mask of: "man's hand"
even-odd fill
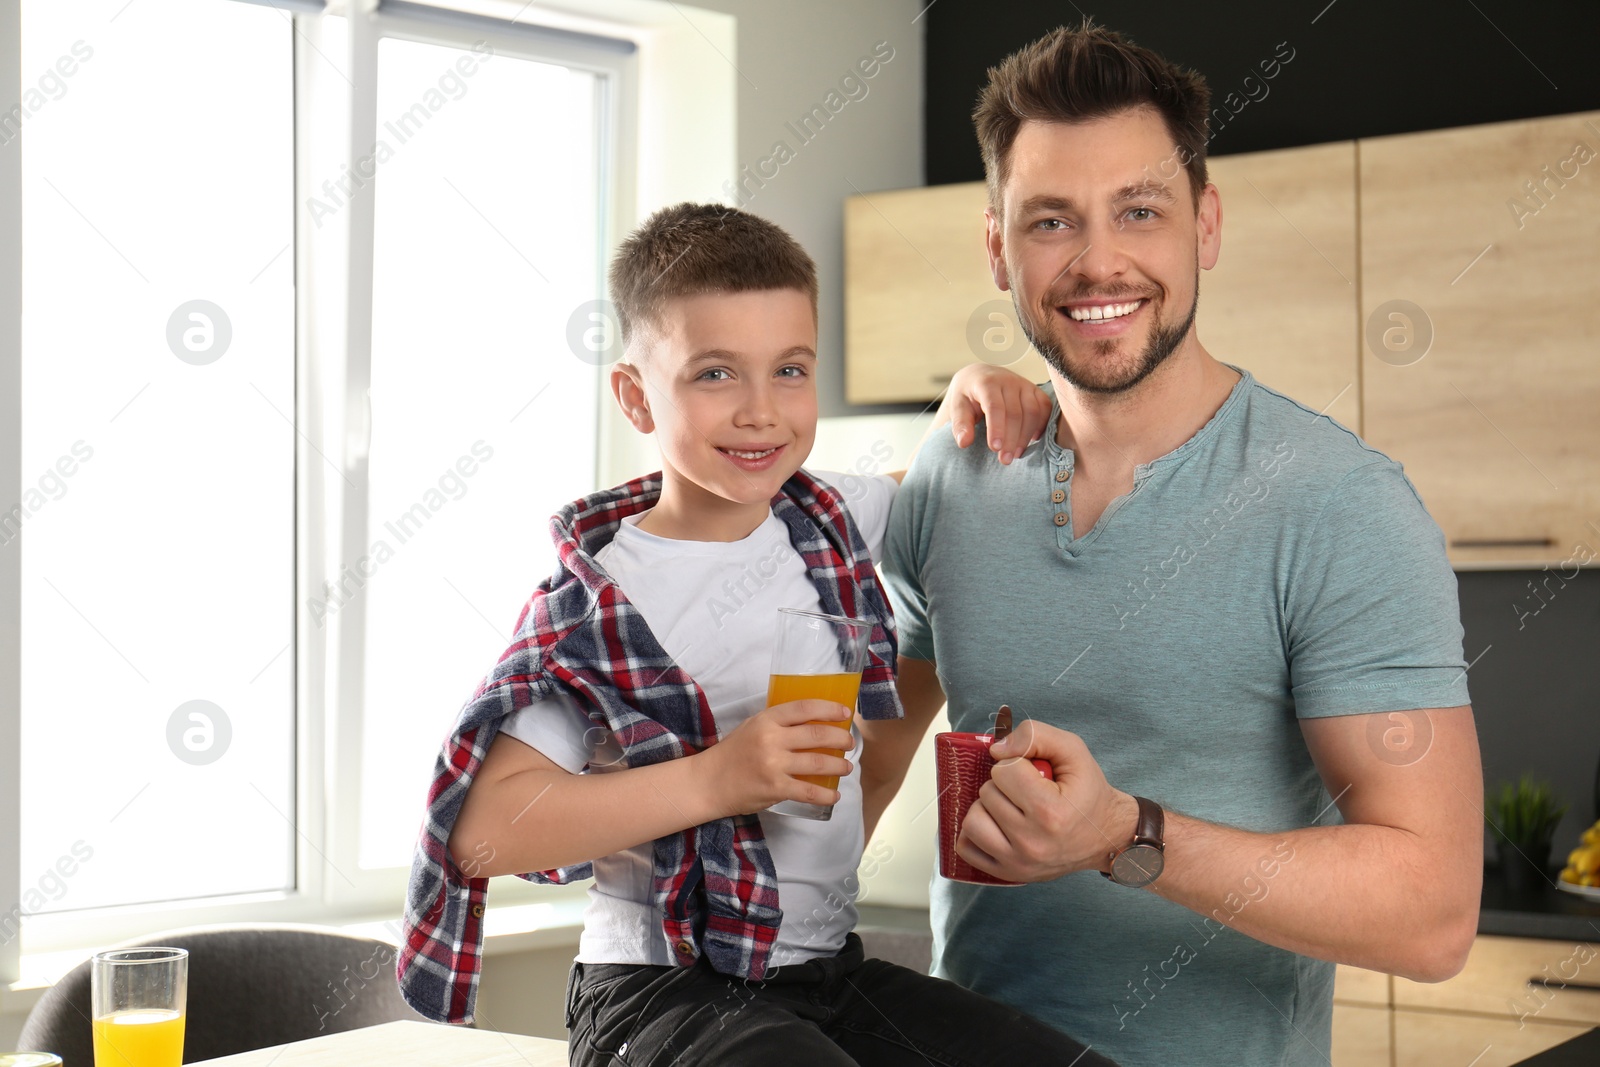
[[[988,447],[998,454],[1001,464],[1007,464],[1046,432],[1052,405],[1049,395],[1016,373],[1001,367],[980,363],[965,366],[953,376],[934,425],[949,421],[957,446],[964,448],[973,442],[979,417],[984,419]]]
[[[799,776],[843,776],[850,773],[851,764],[841,757],[819,750],[850,751],[854,741],[847,727],[848,710],[838,703],[820,700],[798,700],[774,706],[755,714],[698,756],[719,810],[728,815],[757,813],[785,799],[829,807],[840,800],[839,791],[801,780]]]
[[[1312,758],[1345,822],[1266,833],[1227,827],[1168,810],[1165,817],[1165,865],[1160,879],[1143,889],[1270,945],[1308,956],[1429,982],[1443,981],[1462,970],[1476,930],[1482,872],[1482,774],[1471,707],[1310,717],[1300,721]],[[1030,720],[990,751],[1003,760],[971,809],[956,844],[959,854],[974,866],[1010,881],[1037,882],[1080,870],[1104,870],[1111,851],[1131,843],[1138,807],[1131,797],[1109,785],[1079,736]],[[1423,739],[1413,752],[1390,752],[1373,737],[1407,724]],[[1041,780],[1022,756],[1050,759],[1057,781]]]
[[[976,868],[1012,882],[1042,882],[1081,870],[1105,870],[1110,852],[1131,843],[1138,807],[1131,796],[1111,787],[1080,736],[1034,720],[1025,720],[989,751],[999,762],[967,815],[956,843],[957,853]],[[1050,761],[1056,780],[1045,780],[1028,760],[1038,758]]]

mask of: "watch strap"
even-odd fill
[[[1160,805],[1147,798],[1136,796],[1138,814],[1133,843],[1148,845],[1164,851],[1164,812]]]
[[[1114,865],[1118,856],[1136,846],[1150,847],[1164,854],[1164,811],[1160,805],[1147,798],[1136,796],[1137,818],[1132,842],[1128,845],[1114,850],[1108,855],[1108,869],[1101,872],[1106,879],[1116,881],[1109,868]]]

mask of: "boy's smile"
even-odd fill
[[[746,537],[768,514],[771,500],[810,454],[816,432],[816,324],[809,295],[790,288],[726,293],[705,293],[669,299],[639,344],[646,350],[613,373],[613,387],[627,415],[641,431],[655,433],[662,457],[664,485],[661,500],[639,526],[648,532],[687,540],[724,541]]]

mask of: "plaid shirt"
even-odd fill
[[[696,683],[664,651],[639,612],[593,557],[614,535],[623,519],[653,507],[662,490],[659,473],[576,501],[550,520],[560,562],[525,605],[511,645],[462,710],[438,760],[410,877],[397,974],[403,996],[421,1015],[451,1023],[471,1022],[479,972],[487,878],[469,877],[449,858],[447,842],[463,801],[505,716],[556,693],[570,694],[612,733],[631,768],[701,752],[719,739],[712,710]],[[703,952],[718,972],[759,981],[781,922],[776,873],[756,815],[741,815],[700,825],[655,841],[653,898],[676,964],[690,966]],[[902,714],[893,678],[896,647],[892,616],[859,532],[839,495],[801,471],[773,499],[772,513],[785,523],[827,613],[873,620],[870,654],[860,690],[859,714],[867,718],[896,718]],[[544,884],[563,884],[592,876],[591,863],[521,876]]]

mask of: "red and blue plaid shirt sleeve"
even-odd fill
[[[563,565],[537,589],[524,608],[511,643],[459,713],[436,761],[409,879],[396,974],[406,1002],[424,1016],[449,1023],[471,1023],[479,973],[487,878],[476,877],[470,861],[465,871],[452,860],[448,841],[468,792],[505,717],[565,688],[552,666],[551,651],[595,613],[596,599],[582,580]],[[531,880],[562,885],[591,876],[589,864],[523,875]]]

